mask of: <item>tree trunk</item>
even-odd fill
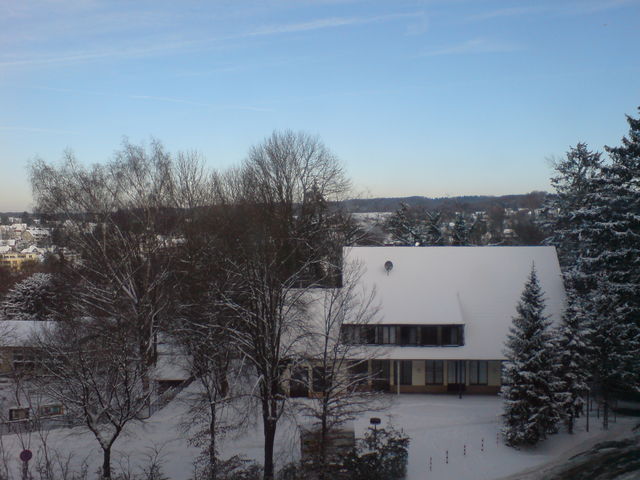
[[[274,452],[274,445],[276,429],[276,421],[272,418],[264,417],[264,436],[265,440],[264,455],[264,480],[274,480],[274,464],[273,460]]]
[[[210,405],[210,412],[211,416],[210,425],[210,439],[208,451],[209,459],[209,480],[216,480],[217,476],[217,470],[216,445],[215,437],[216,433],[215,429],[216,427],[216,408],[213,402]]]
[[[568,432],[569,434],[573,434],[573,430],[575,418],[573,413],[572,411],[569,415],[569,417],[567,423]]]
[[[103,447],[103,455],[102,478],[104,479],[111,479],[111,467],[110,463],[111,453],[111,448],[110,446],[106,448]]]
[[[327,452],[327,429],[328,431],[327,422],[326,393],[325,392],[325,398],[323,398],[323,413],[321,421],[320,454],[320,480],[326,480]]]

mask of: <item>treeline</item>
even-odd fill
[[[463,196],[430,198],[422,196],[349,199],[344,202],[347,209],[355,213],[390,212],[395,211],[401,203],[411,208],[419,208],[427,210],[436,210],[446,212],[457,212],[472,213],[478,211],[486,211],[496,206],[514,209],[522,208],[535,209],[542,207],[548,194],[544,192],[534,191],[529,193],[498,196]]]

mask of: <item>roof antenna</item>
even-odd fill
[[[387,275],[389,275],[389,273],[393,268],[393,263],[389,260],[385,262],[384,267],[386,271]]]

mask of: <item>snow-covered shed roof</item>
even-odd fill
[[[48,321],[20,320],[0,320],[0,347],[13,347],[28,346],[31,339],[36,335],[52,325],[52,322]]]
[[[461,347],[384,347],[386,358],[434,358],[501,359],[504,342],[515,312],[515,308],[534,264],[546,301],[546,312],[554,322],[559,322],[565,304],[565,294],[555,247],[360,247],[346,248],[344,254],[347,262],[356,262],[362,265],[361,282],[365,288],[376,288],[382,324],[464,324],[465,345]],[[387,271],[385,263],[390,261],[393,266]]]

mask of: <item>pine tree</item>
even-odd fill
[[[425,244],[426,240],[425,224],[421,214],[414,209],[411,209],[406,203],[401,203],[400,208],[391,215],[386,225],[386,227],[393,237],[397,244],[405,246],[417,246]]]
[[[634,322],[625,322],[624,319],[628,317],[631,309],[603,274],[598,274],[592,297],[588,319],[591,331],[590,336],[591,359],[593,380],[604,407],[603,418],[603,427],[608,428],[608,412],[612,397],[622,391],[631,391],[637,388],[639,383],[640,361],[640,330]]]
[[[508,335],[505,352],[507,360],[505,364],[505,384],[500,392],[504,400],[504,423],[503,432],[509,446],[532,445],[545,438],[548,433],[555,433],[560,414],[555,394],[559,386],[555,373],[557,369],[554,356],[555,346],[551,338],[550,321],[544,313],[545,303],[534,265],[516,309],[517,314],[513,319],[513,324]]]
[[[426,219],[427,227],[426,225],[427,235],[427,244],[434,246],[440,246],[445,245],[445,236],[442,231],[443,227],[442,216],[442,212],[438,211],[427,211],[426,214]]]
[[[455,220],[451,235],[451,245],[457,246],[461,246],[470,245],[470,241],[469,236],[470,231],[464,218],[462,214],[458,214]]]
[[[629,136],[622,139],[622,147],[604,147],[610,156],[610,162],[601,166],[600,173],[586,182],[586,190],[583,206],[574,212],[576,228],[573,234],[579,239],[579,248],[573,273],[573,277],[585,311],[589,312],[592,333],[591,343],[594,350],[593,373],[596,385],[607,409],[610,397],[618,391],[637,389],[640,384],[640,146],[640,121],[627,116],[630,127]],[[607,423],[607,414],[602,422]]]
[[[59,287],[52,274],[44,273],[34,273],[34,274],[15,284],[7,293],[1,305],[1,309],[6,319],[11,320],[45,320],[49,319],[52,313],[52,309],[58,305],[60,296]]]
[[[590,359],[589,336],[591,332],[587,326],[586,315],[577,296],[572,294],[569,286],[568,291],[568,305],[563,315],[562,323],[557,330],[556,335],[557,356],[556,363],[558,369],[557,374],[559,381],[559,388],[556,394],[556,399],[560,407],[562,417],[569,433],[573,433],[574,421],[583,413],[585,402],[584,397],[589,389],[587,382],[589,377],[590,368]]]

